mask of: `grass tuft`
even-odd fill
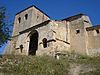
[[[100,73],[100,57],[93,57],[83,56],[79,55],[79,56],[74,58],[74,55],[71,59],[71,56],[64,58],[66,57],[61,56],[59,60],[56,59],[52,57],[46,56],[41,56],[43,57],[37,56],[19,56],[9,55],[5,55],[4,57],[3,55],[1,59],[0,57],[0,75],[71,75],[71,73],[69,72],[74,71],[72,72],[73,74],[75,69],[75,71],[79,70],[79,73],[77,74],[82,75],[99,75]],[[79,67],[78,69],[76,68]]]

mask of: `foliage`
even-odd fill
[[[9,33],[9,28],[7,24],[6,13],[6,8],[4,7],[0,7],[0,47],[4,44],[6,43],[10,36]]]

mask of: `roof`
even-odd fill
[[[46,16],[50,18],[49,16],[37,7],[35,5],[31,5],[33,6],[28,7],[21,11],[16,14],[17,15],[26,10],[30,8],[34,7],[42,13],[46,15]]]
[[[61,20],[61,21],[65,20],[68,21],[72,21],[76,19],[80,18],[84,15],[87,15],[85,14],[82,13],[75,15]],[[34,7],[38,10],[49,18],[51,17],[49,16],[37,7],[34,5],[33,5],[29,7],[24,9],[24,10],[21,11],[16,14],[17,15],[26,10],[30,8]]]
[[[87,15],[85,14],[81,13],[76,15],[63,19],[63,20],[70,21],[72,21],[76,19],[80,18],[84,15]]]
[[[87,27],[86,30],[89,31],[96,30],[100,29],[100,25],[95,25],[97,26]]]

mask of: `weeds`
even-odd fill
[[[81,72],[80,71],[80,75],[99,75],[100,73],[100,57],[91,57],[78,55],[78,56],[74,58],[74,56],[69,56],[65,58],[66,57],[61,56],[59,60],[56,59],[52,57],[46,56],[41,56],[43,57],[37,56],[17,56],[12,55],[8,56],[4,56],[1,58],[0,59],[0,74],[3,75],[67,75],[71,74],[69,73],[71,63],[72,64],[77,64],[81,65],[83,69],[79,69],[83,71]],[[84,72],[84,71],[86,68],[86,66],[92,69],[94,69],[94,70],[86,72]]]

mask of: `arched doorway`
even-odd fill
[[[30,33],[30,37],[29,50],[29,55],[36,55],[36,52],[38,48],[38,32],[35,30]]]

